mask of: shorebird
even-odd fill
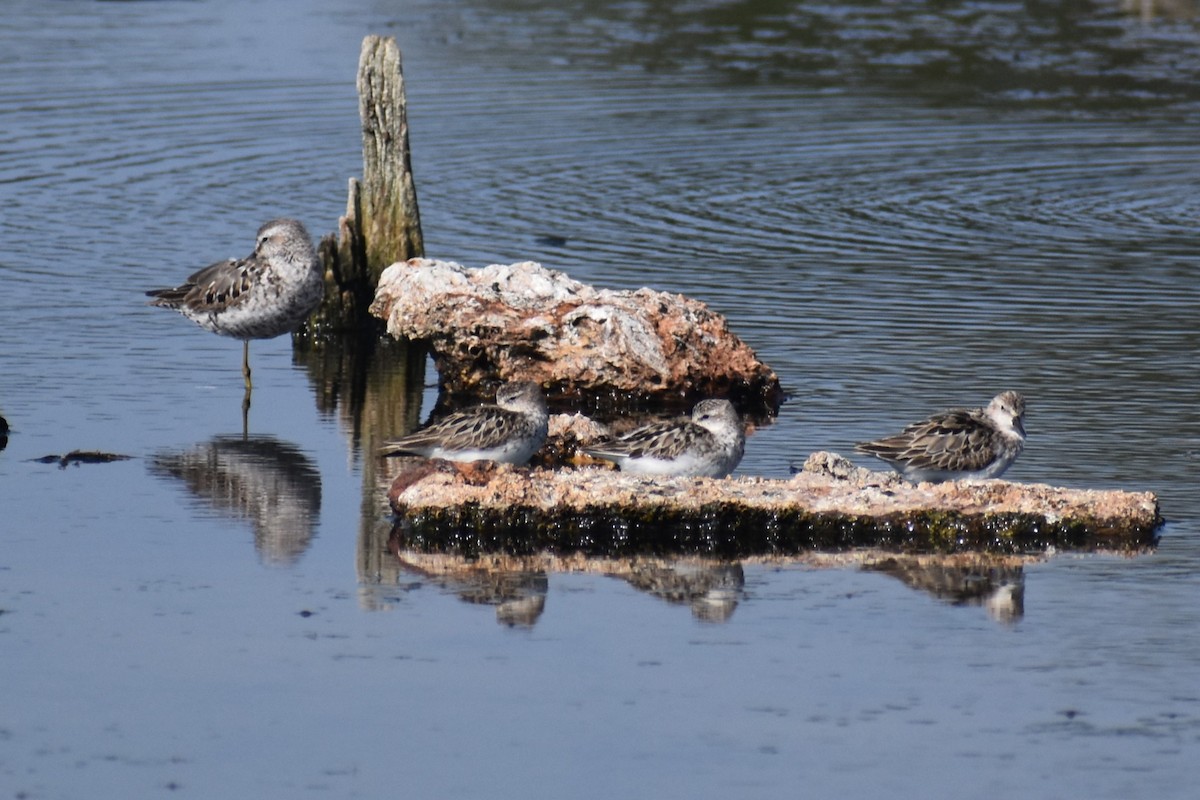
[[[650,424],[584,449],[586,455],[616,463],[622,472],[647,475],[726,477],[734,470],[743,456],[745,436],[741,421],[732,404],[725,399],[709,399],[700,402],[695,406],[690,417]]]
[[[936,414],[925,420],[906,426],[901,433],[874,441],[855,444],[855,451],[881,458],[905,478],[914,482],[937,482],[967,478],[999,478],[1021,453],[1025,440],[1023,421],[1025,401],[1021,393],[1006,391],[993,398],[986,408],[952,409]]]
[[[270,221],[258,229],[254,253],[243,259],[231,259],[213,264],[193,274],[179,287],[147,291],[151,305],[176,310],[209,332],[244,340],[243,373],[247,394],[252,386],[248,354],[249,340],[272,338],[295,330],[320,304],[324,293],[324,280],[320,263],[307,230],[296,220],[283,218]]]
[[[544,395],[539,384],[532,382],[514,382],[502,385],[497,391],[496,402],[457,411],[401,438],[385,442],[380,451],[383,455],[409,454],[460,462],[487,460],[520,465],[525,464],[544,443],[548,432],[548,412]]]

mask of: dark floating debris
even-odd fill
[[[64,455],[48,455],[32,460],[38,463],[44,463],[48,464],[57,463],[62,470],[71,465],[108,463],[133,459],[133,456],[95,451],[88,451],[74,450]]]

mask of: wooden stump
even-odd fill
[[[415,187],[413,182],[407,120],[407,107],[400,52],[393,37],[368,36],[363,40],[357,80],[360,116],[363,126],[363,147],[364,169],[361,191],[360,232],[364,239],[366,266],[372,286],[376,286],[383,269],[396,261],[418,256],[424,252]]]
[[[354,332],[378,335],[382,327],[368,312],[382,270],[392,263],[423,255],[423,243],[415,187],[412,174],[401,55],[394,38],[371,35],[364,38],[360,55],[357,82],[360,116],[363,128],[363,181],[350,178],[346,214],[339,219],[337,234],[324,237],[318,248],[326,271],[326,300],[295,336],[298,341],[311,342],[323,335]]]

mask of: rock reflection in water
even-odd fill
[[[957,605],[983,605],[992,619],[1001,623],[1011,623],[1023,617],[1024,585],[1023,567],[1019,561],[981,557],[922,557],[896,556],[863,565],[865,570],[880,572],[898,578],[910,586]]]
[[[216,509],[252,523],[256,549],[264,564],[289,565],[295,563],[309,546],[317,525],[321,500],[321,476],[311,460],[295,446],[268,436],[218,436],[184,451],[160,453],[153,458],[150,469],[153,473],[183,480],[193,494]]]

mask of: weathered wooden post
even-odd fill
[[[364,175],[361,190],[360,229],[365,239],[366,266],[373,286],[378,284],[379,273],[392,263],[424,254],[416,194],[412,176],[407,117],[407,107],[400,52],[393,37],[367,36],[362,45],[357,81],[360,115],[363,126]]]
[[[341,414],[356,451],[366,454],[363,460],[363,504],[361,540],[368,541],[379,521],[375,453],[383,437],[415,427],[420,410],[425,360],[424,347],[385,335],[383,324],[369,313],[381,271],[392,263],[423,255],[423,244],[411,163],[400,51],[394,38],[369,35],[362,42],[357,78],[363,147],[363,180],[350,178],[346,214],[338,219],[337,233],[323,238],[318,247],[326,273],[326,296],[323,304],[294,336],[294,361],[304,364],[316,391],[318,407],[324,412]],[[377,573],[379,555],[367,546],[362,567],[364,579]]]
[[[400,51],[393,37],[365,36],[360,54],[357,81],[363,136],[363,179],[350,178],[346,214],[338,220],[338,234],[326,236],[318,246],[326,271],[326,301],[296,335],[297,344],[311,342],[322,335],[356,332],[377,334],[383,331],[378,321],[368,313],[381,271],[392,263],[424,255],[408,135],[407,110]]]

